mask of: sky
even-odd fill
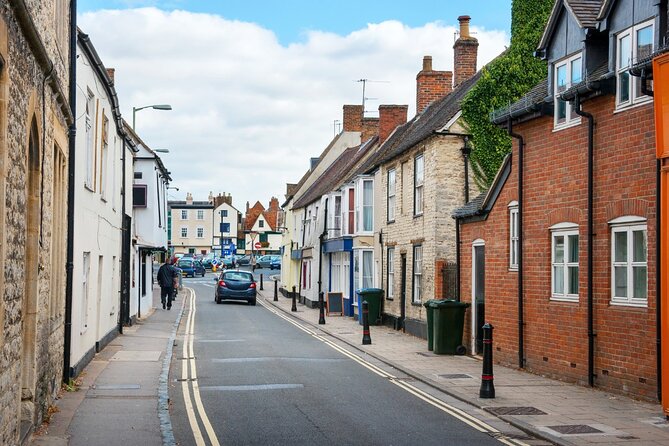
[[[365,116],[375,117],[380,104],[408,104],[410,120],[415,114],[415,76],[421,69],[423,56],[432,55],[434,70],[453,70],[453,47],[460,15],[471,15],[471,30],[479,42],[478,57],[479,68],[503,51],[510,38],[511,0],[467,0],[360,1],[344,0],[324,2],[296,0],[271,1],[109,0],[78,0],[78,27],[89,36],[106,68],[115,68],[115,85],[123,118],[132,123],[133,107],[170,103],[172,111],[145,109],[135,113],[136,131],[150,148],[170,150],[159,154],[173,178],[168,198],[182,201],[189,191],[196,200],[206,200],[210,192],[232,194],[233,205],[244,213],[247,200],[251,206],[258,200],[267,208],[271,196],[285,201],[286,183],[297,183],[309,167],[309,158],[319,156],[340,129],[343,104],[361,104],[363,82],[358,81],[365,78]]]

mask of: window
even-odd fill
[[[582,60],[581,53],[577,54],[555,64],[554,87],[554,97],[555,95],[554,105],[555,109],[554,114],[554,125],[556,128],[563,127],[580,122],[580,118],[574,111],[571,103],[559,99],[559,95],[572,86],[582,81]]]
[[[204,220],[204,210],[197,210],[197,220]]]
[[[142,179],[143,175],[143,173],[141,172],[134,172],[133,178],[136,179]]]
[[[221,210],[221,216],[223,217],[227,217],[228,215],[228,210]]]
[[[133,207],[140,207],[147,208],[147,185],[133,185]]]
[[[642,306],[647,306],[647,230],[645,221],[637,221],[635,222],[613,225],[611,238],[612,246],[611,254],[612,258],[612,304],[618,304]]]
[[[220,232],[225,233],[229,233],[230,231],[230,223],[221,223],[220,226]]]
[[[107,190],[107,180],[108,158],[109,147],[108,143],[109,131],[109,120],[103,111],[102,118],[103,123],[102,128],[101,160],[100,171],[100,191],[102,200],[106,200]]]
[[[579,279],[579,239],[578,228],[574,225],[559,224],[555,226],[552,235],[552,276],[551,280],[552,298],[556,300],[578,301]]]
[[[202,227],[198,227],[197,230],[196,235],[197,233],[197,238],[203,238],[204,236],[204,228]]]
[[[268,234],[266,233],[262,233],[260,234],[259,235],[259,241],[262,243],[268,243]]]
[[[332,253],[331,276],[331,286],[330,291],[341,291],[341,260],[342,252],[336,252]]]
[[[640,78],[631,76],[629,72],[630,67],[639,60],[651,55],[653,51],[654,41],[653,21],[636,25],[620,33],[617,37],[616,70],[617,89],[616,94],[616,103],[618,107],[625,107],[651,98],[641,93],[641,82]]]
[[[394,296],[394,248],[387,248],[387,282],[386,286],[387,290],[387,298],[391,300]]]
[[[264,222],[263,220],[259,220],[258,222],[259,228],[264,228]]]
[[[181,210],[181,219],[183,220],[187,220],[188,218],[188,211],[186,210]]]
[[[422,245],[418,245],[413,247],[413,294],[412,298],[414,303],[421,303],[422,293]]]
[[[94,131],[93,126],[95,110],[95,99],[93,94],[89,89],[87,93],[85,112],[85,130],[86,152],[86,169],[85,186],[90,190],[94,190],[93,176],[95,159],[94,158]]]
[[[369,250],[363,250],[362,253],[362,288],[370,288],[374,286],[373,279],[373,251]]]
[[[354,188],[348,188],[348,194],[347,217],[347,234],[353,234],[355,226],[354,227],[355,221],[355,192]]]
[[[90,268],[90,252],[83,252],[83,263],[82,286],[81,314],[81,333],[85,332],[87,328],[88,318],[89,290]]]
[[[340,236],[341,232],[341,214],[342,208],[341,204],[342,198],[339,194],[334,197],[334,208],[332,216],[333,217],[332,222],[332,236],[336,237]]]
[[[188,236],[188,228],[186,227],[182,227],[181,230],[181,237],[183,238],[187,238]]]
[[[424,159],[423,155],[420,155],[415,158],[414,167],[414,216],[422,215],[423,211],[423,195],[424,173]]]
[[[510,239],[509,262],[509,268],[513,270],[518,270],[518,252],[519,236],[518,203],[514,201],[509,206],[509,229]]]
[[[357,229],[362,232],[373,232],[373,180],[363,180],[361,183],[361,195],[362,199],[361,208],[362,212],[357,222],[359,227]]]
[[[395,219],[395,210],[396,182],[396,173],[395,169],[393,169],[388,171],[387,182],[387,221],[392,223]]]

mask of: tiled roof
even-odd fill
[[[541,81],[537,84],[527,93],[518,100],[506,107],[494,111],[491,115],[491,119],[494,124],[501,124],[507,121],[508,118],[522,115],[535,110],[545,102],[548,95],[548,82],[547,78]]]
[[[487,190],[486,190],[465,205],[461,207],[454,210],[450,215],[454,218],[461,218],[473,216],[477,214],[480,210],[483,202],[487,194]]]
[[[265,210],[264,206],[258,200],[249,210],[246,214],[245,221],[245,230],[249,231],[252,230],[260,214],[262,214]]]
[[[602,6],[603,0],[566,0],[567,5],[574,15],[582,27],[591,28],[595,27],[599,12]]]
[[[475,75],[462,83],[449,94],[428,106],[422,114],[418,115],[408,122],[385,142],[382,148],[384,152],[372,167],[387,162],[412,148],[417,144],[434,134],[434,132],[444,127],[461,109],[461,102],[469,91],[476,83],[482,74],[479,70]]]

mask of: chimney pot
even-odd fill
[[[458,17],[458,19],[460,26],[460,38],[469,38],[470,36],[469,24],[471,19],[471,17],[467,15],[463,15]]]
[[[477,38],[471,37],[469,28],[470,16],[460,16],[458,19],[460,23],[460,35],[453,46],[454,50],[454,88],[473,76],[476,72],[478,43]]]
[[[422,71],[432,71],[432,56],[426,55],[423,59],[423,66]]]

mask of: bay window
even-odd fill
[[[654,28],[653,21],[648,21],[634,26],[618,34],[617,38],[616,57],[616,105],[619,107],[625,107],[643,101],[651,99],[641,92],[641,79],[630,75],[629,70],[636,62],[651,55],[653,51],[654,43]]]
[[[554,126],[557,128],[580,122],[580,118],[573,109],[572,104],[559,98],[559,95],[572,86],[582,81],[582,61],[581,52],[555,64],[554,79]]]

